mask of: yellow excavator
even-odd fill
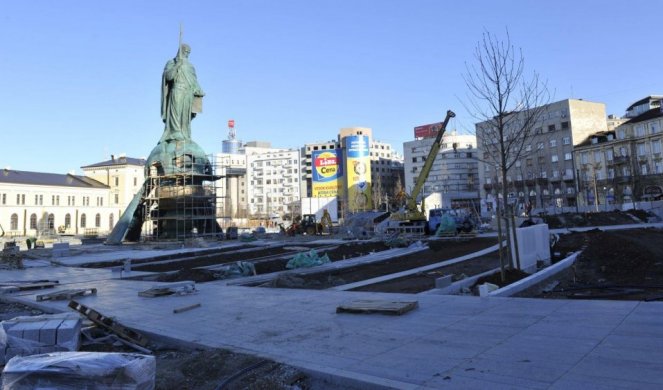
[[[433,164],[441,146],[441,141],[449,121],[456,115],[453,111],[448,110],[445,118],[432,145],[421,172],[418,177],[414,189],[410,195],[400,195],[405,201],[405,205],[398,211],[391,214],[389,222],[387,226],[387,232],[411,233],[418,234],[424,234],[427,222],[425,214],[424,199],[421,200],[421,209],[417,205],[417,199],[432,168]]]

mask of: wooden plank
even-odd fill
[[[110,318],[105,316],[98,312],[78,302],[71,300],[67,306],[81,313],[93,322],[106,330],[116,334],[120,337],[130,342],[143,347],[147,346],[148,340],[140,334],[124,326]]]
[[[376,300],[356,300],[346,304],[344,304],[337,307],[336,312],[339,313],[343,312],[365,314],[376,313],[396,315],[401,315],[410,311],[418,307],[418,301],[398,301]]]
[[[191,310],[202,306],[201,305],[200,303],[196,303],[198,304],[194,304],[187,306],[183,307],[174,309],[173,312],[175,314],[181,313],[186,311]]]

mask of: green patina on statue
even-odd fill
[[[191,131],[191,122],[196,115],[202,111],[202,98],[204,94],[198,82],[195,69],[188,59],[191,49],[188,44],[180,44],[177,55],[166,63],[162,76],[161,93],[161,118],[165,125],[163,133],[157,145],[151,152],[147,162],[147,167],[155,167],[159,176],[179,173],[186,169],[199,174],[209,174],[211,170],[208,160],[203,150],[192,140]]]
[[[191,140],[191,122],[197,113],[201,112],[203,92],[197,80],[195,69],[188,59],[191,50],[188,44],[181,44],[176,57],[168,61],[164,69],[162,77],[161,102],[161,117],[166,126],[160,142],[174,140]]]

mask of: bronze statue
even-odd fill
[[[161,108],[161,114],[165,127],[163,135],[160,141],[181,140],[191,140],[191,121],[202,109],[202,98],[204,94],[197,80],[195,69],[188,59],[191,50],[188,44],[181,44],[176,57],[168,61],[164,69],[162,77]]]

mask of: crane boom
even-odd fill
[[[421,172],[418,177],[414,188],[407,202],[407,209],[408,213],[415,213],[418,211],[416,203],[416,199],[424,185],[432,168],[433,164],[441,145],[441,141],[446,129],[448,123],[451,118],[455,117],[455,112],[448,110],[445,118],[431,147],[431,149],[425,161]],[[422,200],[422,211],[423,209],[423,198]]]

